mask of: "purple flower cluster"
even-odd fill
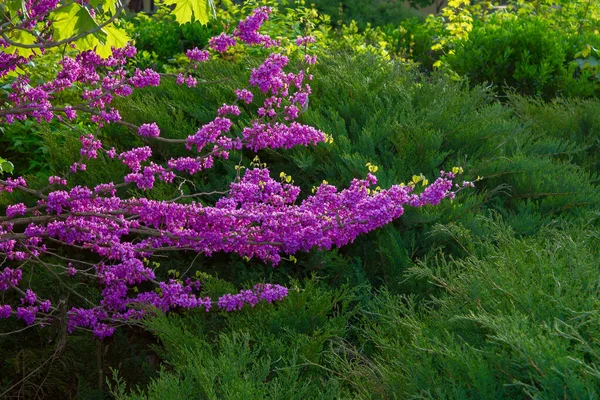
[[[143,70],[136,69],[134,75],[130,78],[129,82],[136,88],[140,88],[148,86],[160,86],[160,75],[156,72],[150,69]]]
[[[24,321],[26,325],[32,325],[35,321],[37,312],[39,311],[39,308],[35,306],[29,306],[27,307],[18,307],[17,310],[17,319],[20,319]]]
[[[237,98],[247,104],[250,104],[253,100],[253,93],[246,89],[237,89],[235,92]]]
[[[241,113],[240,108],[235,105],[228,105],[224,104],[223,106],[219,108],[218,113],[219,116],[228,115],[228,114],[236,116],[239,116]]]
[[[210,56],[209,52],[204,50],[201,50],[196,47],[196,48],[188,50],[187,50],[186,54],[187,58],[191,61],[195,61],[196,63],[200,62],[204,62],[209,60]]]
[[[18,284],[22,278],[22,269],[13,269],[6,267],[0,274],[0,291],[7,291],[10,287],[18,285]]]
[[[19,215],[24,215],[27,210],[27,209],[26,205],[22,203],[7,206],[6,215],[9,218],[13,218]]]
[[[214,37],[209,40],[209,44],[211,49],[220,53],[224,53],[231,47],[236,45],[236,38],[231,35],[229,35],[223,32],[218,36]]]
[[[147,124],[142,124],[138,129],[138,134],[143,137],[156,137],[160,136],[160,130],[158,126],[154,121],[153,123]]]
[[[211,122],[201,127],[195,134],[188,137],[187,140],[187,147],[190,151],[194,145],[197,149],[197,151],[201,151],[208,143],[214,143],[219,138],[228,133],[232,126],[232,123],[230,119],[222,117],[218,117]]]
[[[132,170],[132,171],[137,172],[141,170],[141,164],[149,159],[152,155],[152,151],[150,147],[145,146],[143,147],[137,147],[125,152],[123,152],[119,155],[119,159],[123,161],[121,162]]]
[[[169,168],[181,172],[186,172],[192,175],[200,171],[211,168],[213,164],[213,158],[203,158],[199,157],[195,158],[187,157],[181,157],[176,159],[170,159],[168,163]]]
[[[242,134],[247,143],[247,147],[255,151],[266,148],[284,148],[288,149],[298,145],[308,146],[310,144],[314,145],[325,140],[325,134],[317,129],[313,127],[295,122],[292,122],[289,126],[281,123],[271,124],[266,124],[256,123],[251,127],[244,128]]]
[[[263,23],[269,19],[269,15],[273,10],[269,7],[263,6],[254,10],[251,15],[244,20],[240,21],[237,28],[234,31],[234,35],[244,43],[252,45],[257,44],[266,47],[270,47],[274,46],[278,43],[266,35],[259,33],[259,31]]]
[[[52,185],[59,185],[66,186],[67,184],[67,180],[58,176],[50,176],[48,179],[49,184]]]
[[[275,53],[270,55],[264,63],[258,69],[253,69],[250,80],[250,84],[259,88],[263,94],[270,91],[274,94],[277,94],[284,87],[287,82],[287,75],[283,73],[283,69],[289,61],[288,57]]]
[[[188,87],[192,88],[197,86],[198,82],[196,78],[195,79],[192,75],[188,75],[181,73],[180,72],[177,76],[176,83],[178,85],[182,85],[185,83]]]
[[[85,157],[89,159],[96,158],[97,156],[97,150],[102,148],[102,144],[101,141],[96,139],[93,134],[87,134],[89,135],[84,135],[80,137],[80,141],[82,145],[81,147],[80,154]]]
[[[37,295],[30,289],[28,289],[27,288],[25,296],[20,300],[25,304],[30,305],[34,305],[37,299]]]
[[[225,311],[234,311],[241,310],[246,303],[252,307],[253,307],[261,301],[269,303],[276,301],[280,301],[288,295],[288,289],[280,285],[266,284],[256,284],[252,290],[243,290],[236,294],[227,294],[219,298],[218,303],[219,308]]]
[[[268,20],[270,15],[274,10],[269,7],[264,6],[256,9],[245,19],[240,21],[232,36],[224,32],[217,36],[210,39],[209,44],[211,49],[220,53],[225,53],[231,47],[236,45],[238,39],[242,42],[251,45],[261,45],[267,48],[276,46],[280,43],[266,35],[259,32],[264,22]],[[192,59],[189,54],[188,58]],[[202,60],[193,60],[196,61],[204,61]]]
[[[27,186],[25,179],[23,177],[19,177],[14,179],[9,177],[4,181],[0,184],[0,192],[4,191],[10,193],[16,188],[20,186],[25,187]]]
[[[61,121],[65,116],[69,121],[78,117],[74,106],[70,105],[58,106],[54,104],[58,93],[75,87],[82,87],[81,98],[83,102],[77,105],[76,109],[89,114],[94,122],[105,123],[120,121],[121,117],[118,111],[109,107],[115,96],[129,96],[132,92],[132,87],[158,86],[160,82],[160,75],[151,69],[142,70],[136,69],[130,77],[125,67],[129,59],[136,55],[136,49],[132,46],[127,46],[121,49],[114,49],[111,57],[103,58],[92,51],[81,52],[74,57],[64,56],[59,63],[60,69],[55,79],[36,86],[32,84],[27,76],[20,74],[11,85],[11,92],[8,97],[8,102],[1,107],[0,122],[12,123],[17,120],[22,121],[30,117],[35,119],[39,122],[44,121],[48,122],[55,118]],[[27,60],[0,51],[0,70],[3,74],[13,69],[20,63]],[[6,42],[0,41],[0,47],[6,47]],[[56,3],[44,0],[45,4]]]
[[[33,28],[37,22],[46,16],[49,12],[57,7],[59,0],[26,0],[25,5],[27,12],[27,19],[24,23],[23,27],[28,28]]]
[[[297,46],[306,46],[311,43],[315,43],[315,38],[312,36],[299,37],[295,40],[297,41],[295,42]]]
[[[86,164],[75,162],[70,167],[70,169],[72,173],[76,173],[78,171],[85,171],[87,168]]]
[[[15,53],[11,54],[3,51],[0,51],[0,78],[15,70],[20,64],[24,64],[27,60]],[[9,47],[9,44],[5,40],[0,38],[0,49]]]
[[[12,314],[12,307],[9,305],[0,305],[0,319],[4,319],[9,318]]]
[[[72,333],[77,327],[92,329],[95,336],[100,339],[114,335],[115,328],[101,321],[107,319],[109,314],[97,308],[87,310],[78,308],[74,308],[69,312],[68,331]]]

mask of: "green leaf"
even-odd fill
[[[103,9],[106,11],[110,11],[113,15],[116,13],[117,7],[117,1],[115,0],[105,0],[104,4],[103,5]]]
[[[54,35],[54,39],[58,41],[67,39],[77,35],[97,29],[99,25],[90,14],[88,9],[76,3],[73,3],[65,7],[59,9],[51,14],[50,18],[53,22]],[[107,34],[104,29],[94,31],[93,35],[87,35],[76,42],[78,46],[79,50],[90,50],[99,44],[104,44],[107,38]]]
[[[17,30],[9,32],[8,36],[12,41],[21,44],[32,44],[36,42],[36,38],[30,33],[26,31],[22,30]],[[26,58],[34,54],[36,49],[25,48],[17,46],[11,46],[3,50],[6,54],[13,54],[16,52],[19,56],[26,57]]]
[[[119,48],[124,47],[127,43],[131,41],[131,38],[129,37],[124,29],[121,29],[111,24],[105,27],[104,29],[107,33],[106,46],[110,47]]]
[[[11,173],[14,171],[14,165],[9,161],[2,159],[0,159],[0,172],[4,172]]]
[[[90,0],[89,4],[93,7],[96,8],[101,6],[103,11],[109,11],[114,14],[116,11],[116,0]]]
[[[167,5],[176,5],[172,13],[180,24],[184,24],[188,22],[197,21],[205,25],[209,19],[209,10],[214,7],[212,0],[166,0],[163,2]]]
[[[125,31],[113,25],[109,25],[103,28],[107,35],[105,43],[99,43],[95,46],[95,52],[102,57],[106,58],[112,54],[112,48],[122,48],[131,40]]]
[[[129,36],[122,29],[110,24],[98,30],[98,24],[90,14],[89,10],[76,3],[72,4],[57,11],[52,17],[56,40],[63,40],[92,30],[96,30],[93,34],[87,35],[74,42],[79,50],[87,50],[94,49],[102,57],[109,57],[112,53],[112,48],[119,48],[125,46],[130,40]],[[104,7],[114,7],[114,0],[98,1]]]
[[[22,12],[26,15],[27,15],[27,11],[26,9],[24,0],[8,0],[1,6],[6,7],[6,10],[8,10],[8,14],[13,17],[17,15],[17,13]]]

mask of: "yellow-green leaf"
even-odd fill
[[[107,35],[105,43],[100,45],[96,48],[96,52],[102,57],[109,57],[112,53],[112,48],[122,48],[131,40],[125,31],[111,24],[103,28]]]
[[[172,12],[176,19],[180,24],[184,24],[188,22],[197,21],[205,25],[209,19],[209,11],[213,6],[213,0],[166,0],[163,2],[167,5],[176,5]]]
[[[14,171],[14,165],[9,161],[0,158],[0,172],[4,172],[11,173]]]
[[[83,33],[95,30],[92,35],[87,35],[76,42],[79,50],[88,50],[92,49],[99,44],[105,44],[107,37],[106,31],[102,29],[97,30],[98,24],[91,15],[88,9],[76,3],[71,3],[70,5],[60,8],[51,14],[50,18],[53,22],[52,26],[54,31],[54,39],[58,41],[64,40]]]
[[[21,44],[32,44],[36,42],[35,36],[28,32],[23,30],[16,30],[11,32],[8,36],[12,41]],[[17,46],[11,46],[2,50],[8,54],[14,54],[16,50],[18,55],[27,58],[35,53],[36,49],[26,48],[21,47]]]
[[[16,14],[22,12],[27,15],[27,12],[24,0],[7,0],[4,5],[7,9],[9,13],[9,15],[18,15]]]
[[[92,7],[96,8],[101,6],[103,11],[105,12],[110,11],[113,15],[116,11],[117,7],[116,0],[90,0],[89,3]]]

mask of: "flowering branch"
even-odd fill
[[[313,249],[328,249],[350,243],[359,235],[376,229],[402,216],[405,208],[437,205],[444,199],[454,197],[453,181],[458,171],[444,172],[432,183],[417,191],[415,185],[395,185],[388,189],[374,188],[378,180],[370,173],[364,180],[354,179],[344,191],[323,182],[312,195],[299,202],[300,189],[289,180],[275,181],[266,168],[256,167],[239,173],[227,190],[186,194],[178,187],[179,195],[169,200],[158,201],[143,197],[124,198],[123,189],[132,186],[147,192],[159,181],[171,184],[183,175],[193,176],[210,169],[218,158],[227,159],[233,151],[290,148],[300,145],[315,145],[328,139],[323,132],[297,121],[307,109],[311,92],[309,71],[317,57],[305,54],[296,73],[287,71],[290,58],[275,51],[251,72],[247,87],[236,89],[234,101],[219,108],[214,119],[183,139],[162,138],[159,126],[153,122],[138,126],[123,120],[111,104],[115,97],[129,96],[135,88],[160,85],[161,75],[152,70],[128,70],[128,62],[136,53],[135,47],[128,45],[103,58],[90,49],[63,55],[55,80],[34,86],[23,73],[12,81],[8,98],[0,107],[0,121],[8,124],[32,118],[40,122],[73,120],[86,116],[100,128],[109,123],[121,124],[133,130],[148,144],[154,141],[185,145],[191,156],[172,158],[162,165],[155,162],[150,144],[118,152],[115,148],[105,149],[97,134],[80,134],[80,158],[65,175],[50,177],[46,189],[30,189],[23,177],[0,179],[0,192],[20,191],[33,197],[30,203],[10,204],[0,222],[0,291],[12,291],[20,301],[15,310],[12,304],[0,304],[0,319],[15,316],[29,325],[46,325],[57,310],[50,299],[41,299],[31,287],[22,290],[25,266],[41,266],[82,302],[68,310],[67,331],[90,330],[99,338],[112,335],[117,326],[136,324],[139,319],[156,311],[197,308],[233,311],[248,305],[282,300],[288,293],[284,286],[261,283],[235,294],[227,294],[215,300],[200,295],[201,282],[196,278],[158,280],[150,258],[163,251],[189,251],[209,256],[217,252],[233,253],[278,265],[282,256]],[[261,6],[239,24],[232,34],[224,33],[210,40],[209,49],[192,49],[186,53],[189,63],[183,72],[176,75],[176,84],[194,87],[199,82],[189,71],[239,43],[277,50],[278,42],[259,32],[273,10]],[[71,175],[87,169],[86,160],[97,158],[100,153],[129,169],[120,182],[106,182],[93,187],[68,185]],[[68,282],[80,278],[97,282],[101,289],[101,298],[97,304],[77,292]],[[233,120],[241,114],[238,104],[249,106],[260,96],[264,98],[250,124],[235,132]],[[69,90],[78,93],[83,101],[73,105],[57,104],[56,93]],[[76,35],[64,42],[41,38],[34,48],[46,48],[57,43],[69,43],[81,36]],[[213,206],[201,204],[196,198],[211,195],[222,195]],[[300,36],[295,44],[306,52],[314,39]],[[0,61],[13,68],[16,54],[0,53]],[[86,262],[65,255],[67,249],[76,249]],[[5,40],[4,48],[17,42]]]

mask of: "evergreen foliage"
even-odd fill
[[[494,233],[488,239],[471,235],[464,240],[474,241],[484,256],[473,256],[460,260],[441,257],[424,261],[412,268],[407,276],[410,281],[426,281],[430,283],[430,295],[425,302],[413,296],[397,296],[383,290],[365,313],[363,336],[375,347],[374,364],[380,378],[376,381],[363,380],[359,385],[383,385],[386,398],[481,398],[494,399],[517,398],[597,398],[600,381],[598,349],[598,308],[597,271],[599,232],[588,225],[598,218],[594,214],[582,227],[572,224],[564,229],[546,228],[533,238],[515,239],[515,233],[499,219],[486,219],[482,222]]]
[[[324,179],[339,185],[364,172],[367,161],[377,165],[381,187],[422,173],[426,176],[460,163],[470,179],[483,176],[475,191],[462,193],[452,204],[407,214],[401,222],[361,238],[353,245],[334,252],[299,255],[297,263],[286,262],[275,270],[257,264],[249,266],[243,260],[224,256],[194,261],[213,278],[205,293],[215,296],[259,279],[285,282],[290,276],[301,279],[303,289],[278,308],[248,309],[242,318],[212,317],[197,313],[161,318],[150,326],[166,348],[158,354],[173,365],[148,387],[150,397],[183,396],[190,390],[206,390],[206,396],[223,396],[227,386],[253,398],[297,392],[313,398],[366,396],[378,381],[380,397],[413,395],[456,398],[461,397],[521,395],[535,386],[544,397],[563,384],[534,381],[530,366],[503,368],[516,362],[509,350],[498,360],[489,360],[477,351],[464,353],[460,338],[441,368],[418,351],[423,341],[438,346],[457,329],[493,354],[499,344],[488,340],[481,322],[464,322],[467,303],[464,297],[449,297],[430,283],[445,278],[449,285],[494,285],[477,277],[490,275],[499,287],[519,297],[522,291],[510,281],[509,267],[518,268],[517,273],[537,280],[549,265],[560,270],[568,258],[580,252],[591,258],[575,259],[579,268],[590,268],[597,221],[591,213],[598,209],[597,168],[595,149],[600,131],[597,118],[597,100],[558,100],[550,104],[513,94],[505,104],[498,103],[489,88],[469,86],[438,76],[428,79],[396,63],[383,63],[376,56],[336,54],[320,64],[312,105],[303,120],[333,135],[335,142],[321,145],[311,151],[262,152],[259,157],[275,171],[285,171],[307,190]],[[135,121],[153,116],[166,137],[179,138],[211,118],[210,109],[228,99],[208,86],[185,92],[172,84],[144,90],[118,104],[123,114]],[[500,317],[505,307],[481,316],[492,319],[504,335],[520,327],[522,335],[552,336],[539,327],[548,319],[527,325],[512,314]],[[342,315],[331,319],[337,306],[327,299],[344,285],[363,288],[341,307]],[[232,87],[243,68],[253,64],[250,58],[245,64],[202,66],[216,77],[232,77]],[[123,127],[110,126],[104,129],[105,140],[115,146],[128,146],[132,136]],[[380,343],[395,347],[415,318],[425,327],[414,341],[390,351]],[[594,367],[585,363],[567,386],[567,391],[593,387],[593,380],[582,372]],[[160,269],[184,272],[194,260],[185,258],[165,260]],[[570,241],[578,244],[557,263],[549,262],[550,249],[558,249]],[[324,316],[315,331],[305,332],[307,322],[298,310]],[[524,383],[505,388],[500,367]],[[193,182],[206,190],[222,189],[224,182],[199,180]],[[452,371],[464,364],[458,377],[449,385],[443,367]],[[234,177],[238,159],[217,166]],[[48,136],[48,146],[56,156],[69,153],[52,144],[56,136]],[[312,303],[289,310],[307,292]],[[454,301],[443,317],[436,303]],[[497,256],[508,260],[496,279]],[[525,304],[533,304],[538,292],[526,281],[531,294]],[[588,229],[575,229],[570,221],[587,221]],[[383,288],[372,304],[368,288]],[[304,280],[312,271],[319,277],[318,284]],[[398,368],[423,361],[424,369]],[[359,318],[365,326],[357,331],[349,329]],[[249,386],[242,385],[243,376],[253,376]],[[436,370],[437,376],[435,385],[426,378]],[[524,306],[518,309],[522,318],[530,318]],[[145,381],[140,378],[128,377],[128,384]],[[544,308],[544,316],[553,315],[555,308]],[[399,312],[391,319],[373,317]],[[57,158],[56,167],[71,162]],[[447,271],[472,271],[458,276]],[[437,388],[452,388],[448,393],[436,392]],[[565,304],[579,313],[584,308]],[[488,382],[495,392],[483,391]],[[424,300],[435,294],[435,304]],[[479,371],[482,360],[490,363]],[[490,305],[501,299],[489,298]]]
[[[164,317],[153,320],[148,327],[158,336],[164,346],[160,352],[172,370],[163,369],[157,378],[148,387],[147,393],[140,392],[126,397],[133,399],[187,399],[193,397],[212,399],[228,398],[233,399],[289,398],[294,399],[334,399],[351,397],[343,378],[325,374],[324,351],[345,334],[350,317],[349,305],[357,296],[347,289],[329,290],[313,281],[307,281],[290,294],[289,301],[279,307],[259,307],[243,311],[235,318],[223,315],[207,318],[200,313],[193,312],[181,317]]]

